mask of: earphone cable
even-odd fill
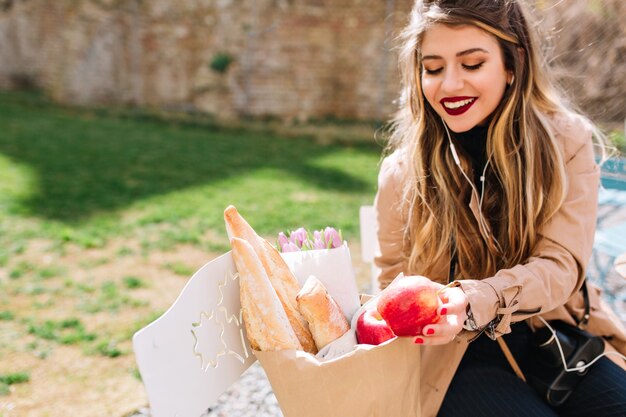
[[[479,197],[479,204],[478,211],[479,216],[478,223],[486,237],[491,238],[497,247],[501,254],[503,254],[502,248],[497,240],[490,232],[489,228],[485,219],[484,218],[482,210],[482,205],[484,197],[485,185],[485,175],[490,162],[490,158],[487,160],[480,178],[481,184],[481,192],[479,194],[472,180],[467,175],[462,167],[448,128],[444,120],[442,118],[442,122],[449,142],[451,152],[456,165],[458,166],[462,174],[468,182],[473,190]]]

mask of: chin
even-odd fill
[[[440,118],[444,120],[447,125],[449,130],[455,133],[461,133],[466,132],[480,125],[487,125],[491,119],[492,113],[485,117],[477,114],[472,110],[479,110],[477,109],[470,109],[468,112],[457,116],[453,116],[446,113],[442,114],[439,114]]]
[[[467,120],[462,120],[459,118],[463,116],[449,116],[446,114],[447,117],[443,118],[449,129],[451,131],[455,133],[461,133],[466,132],[470,130],[479,124],[475,121]]]

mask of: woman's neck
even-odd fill
[[[475,170],[480,169],[485,165],[487,158],[487,154],[486,145],[487,141],[488,125],[478,125],[466,132],[454,133],[455,142],[470,159]]]

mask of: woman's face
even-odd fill
[[[502,52],[498,42],[494,36],[477,27],[468,25],[454,27],[436,23],[424,33],[421,48],[423,64],[421,79],[424,96],[429,104],[454,132],[463,132],[487,121],[502,99],[507,84],[511,79],[511,73],[505,69]]]

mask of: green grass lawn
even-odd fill
[[[147,246],[156,244],[161,247],[182,242],[203,245],[211,249],[222,250],[228,248],[222,217],[223,208],[233,203],[261,234],[269,235],[302,225],[313,228],[331,225],[342,229],[348,240],[357,238],[359,205],[372,203],[376,185],[376,178],[381,147],[368,138],[351,144],[319,144],[307,137],[280,137],[268,131],[221,128],[213,123],[174,122],[113,112],[55,107],[33,93],[0,93],[0,249],[0,257],[7,256],[6,251],[33,237],[43,237],[59,243],[73,242],[86,247],[101,246],[112,236],[141,236]]]

